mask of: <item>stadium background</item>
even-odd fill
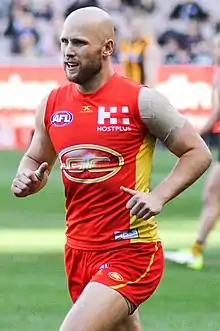
[[[212,78],[216,69],[213,60],[213,38],[219,30],[220,25],[218,0],[198,0],[193,4],[186,6],[189,1],[165,0],[138,0],[128,1],[112,0],[89,1],[53,0],[13,1],[1,0],[0,5],[0,179],[0,318],[0,331],[56,330],[70,305],[63,266],[64,218],[64,206],[63,191],[58,166],[54,169],[48,187],[36,196],[21,200],[13,198],[10,192],[10,185],[23,151],[30,142],[33,126],[34,109],[44,95],[59,84],[63,84],[65,80],[60,64],[59,43],[59,35],[63,20],[67,14],[78,6],[96,5],[107,10],[113,15],[116,26],[117,45],[113,60],[117,71],[124,73],[124,58],[121,45],[129,40],[133,29],[139,29],[147,40],[146,65],[150,72],[145,83],[156,88],[166,95],[179,111],[183,112],[196,127],[200,127],[211,113],[211,100]],[[219,227],[210,235],[206,255],[207,267],[199,273],[166,263],[164,277],[156,294],[141,308],[144,331],[151,329],[158,331],[220,331],[220,288]],[[202,179],[180,197],[166,207],[158,219],[160,235],[166,248],[187,247],[194,239],[201,203],[200,198],[206,174]],[[176,161],[174,157],[160,146],[156,151],[152,181],[152,187],[156,185],[170,170]],[[213,141],[213,154],[215,159],[215,133],[208,137],[208,142]],[[214,131],[219,132],[218,124]]]

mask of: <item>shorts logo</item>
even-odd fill
[[[81,183],[85,183],[89,184],[102,182],[110,178],[116,174],[121,168],[124,164],[124,158],[117,152],[109,148],[97,145],[89,144],[83,144],[79,145],[71,146],[62,150],[59,154],[59,158],[63,175],[71,181]]]
[[[118,282],[125,280],[123,278],[119,273],[115,272],[111,272],[107,274],[109,275],[108,276],[112,279],[116,281],[120,281]]]
[[[73,119],[73,116],[69,111],[61,110],[59,111],[58,111],[52,115],[50,120],[52,125],[54,126],[61,127],[65,126],[71,123]]]
[[[101,265],[99,269],[105,269],[110,268],[110,264],[105,264]]]

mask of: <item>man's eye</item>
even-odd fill
[[[65,38],[61,38],[61,43],[66,44],[68,44],[68,40]]]

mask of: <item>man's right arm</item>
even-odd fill
[[[24,155],[17,170],[17,174],[14,179],[11,188],[14,195],[18,197],[24,197],[37,192],[43,188],[46,185],[49,174],[55,162],[56,158],[56,153],[54,149],[48,133],[45,127],[44,123],[44,119],[48,95],[42,101],[36,111],[35,120],[35,132],[32,139],[31,143],[28,149]]]

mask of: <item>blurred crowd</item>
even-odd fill
[[[132,71],[132,65],[147,66],[146,70],[135,71],[138,77],[134,77],[137,81],[145,82],[144,71],[150,76],[152,68],[156,68],[160,64],[192,64],[213,65],[213,38],[220,30],[220,23],[218,16],[219,5],[217,0],[198,0],[192,1],[184,0],[69,0],[0,0],[0,33],[1,56],[20,56],[28,58],[33,57],[59,57],[59,37],[63,21],[72,11],[85,6],[96,6],[106,10],[114,17],[116,29],[116,49],[113,59],[114,63],[122,63],[129,77],[129,71]]]

